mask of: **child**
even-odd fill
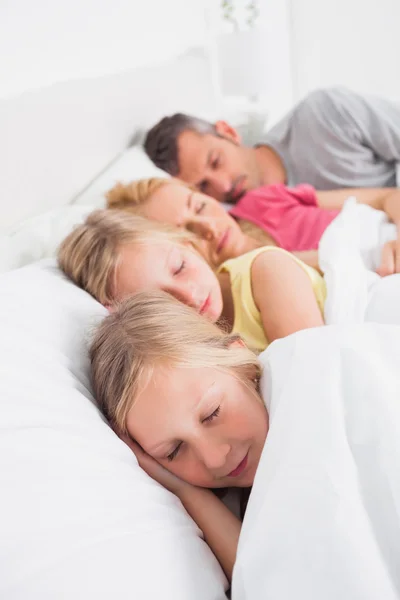
[[[142,468],[151,476],[179,497],[188,512],[203,531],[205,539],[219,560],[227,576],[231,580],[241,523],[208,488],[236,487],[244,488],[252,485],[268,431],[268,414],[259,394],[260,365],[255,354],[248,349],[237,335],[229,335],[164,292],[138,293],[124,302],[102,322],[91,345],[90,354],[94,392],[100,407],[114,429],[134,451]]]
[[[105,210],[94,212],[65,239],[59,250],[59,265],[71,279],[106,306],[140,291],[164,290],[213,321],[226,324],[231,332],[241,334],[252,349],[259,351],[264,350],[271,341],[305,328],[324,325],[322,314],[325,295],[325,283],[318,273],[282,249],[263,247],[224,263],[216,275],[196,249],[196,238],[184,230],[174,229],[122,211]]]

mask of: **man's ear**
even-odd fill
[[[215,123],[216,133],[222,137],[226,138],[238,145],[242,144],[241,143],[241,137],[235,128],[231,127],[226,121],[220,120]]]

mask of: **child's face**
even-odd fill
[[[161,242],[152,245],[148,244],[143,245],[127,244],[121,247],[119,254],[120,261],[117,269],[114,294],[116,300],[120,300],[138,292],[160,290],[167,292],[183,303],[193,308],[213,321],[217,321],[221,314],[223,306],[221,290],[219,283],[213,271],[202,257],[189,246],[180,245],[169,242]]]
[[[130,436],[141,445],[144,450],[172,473],[194,485],[213,488],[224,487],[247,487],[252,486],[268,430],[268,414],[262,402],[233,375],[213,368],[160,368],[154,374],[129,411],[126,424]]]

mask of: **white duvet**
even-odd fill
[[[355,198],[349,198],[340,214],[327,229],[321,239],[319,247],[319,261],[327,286],[327,299],[325,305],[325,323],[332,324],[358,323],[369,321],[400,324],[400,274],[381,278],[375,272],[380,264],[381,253],[384,243],[397,238],[396,226],[388,221],[385,213],[357,203]]]
[[[341,327],[327,327],[304,331],[274,343],[260,356],[266,368],[262,383],[263,394],[270,413],[270,429],[244,521],[233,580],[233,600],[392,600],[400,598],[400,327],[369,324]]]

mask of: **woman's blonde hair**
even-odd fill
[[[110,190],[106,193],[107,207],[111,209],[120,209],[137,214],[141,214],[141,208],[151,196],[154,193],[164,185],[173,183],[182,185],[192,190],[196,191],[195,187],[185,183],[175,178],[149,178],[133,181],[127,184],[118,183]],[[243,233],[254,239],[261,245],[271,245],[271,238],[262,228],[251,222],[244,219],[237,219],[239,225]]]
[[[151,196],[155,192],[163,186],[170,183],[181,183],[177,180],[168,178],[150,178],[133,181],[127,184],[123,184],[119,182],[111,189],[106,193],[107,207],[114,209],[121,209],[137,213],[140,212],[140,206],[144,204]]]
[[[84,223],[75,228],[63,241],[58,252],[58,262],[60,267],[68,277],[104,305],[111,304],[114,300],[116,273],[119,262],[119,253],[121,246],[130,243],[140,245],[160,243],[168,241],[179,245],[189,243],[195,245],[196,238],[186,230],[182,230],[118,210],[105,210],[97,210],[88,215]]]
[[[257,391],[261,368],[256,355],[243,344],[238,334],[228,334],[206,319],[164,292],[142,292],[130,297],[119,305],[116,310],[104,319],[96,331],[90,349],[93,389],[99,406],[113,427],[122,433],[126,433],[126,421],[129,410],[154,373],[155,369],[165,367],[196,368],[215,368],[233,374],[259,397]]]

